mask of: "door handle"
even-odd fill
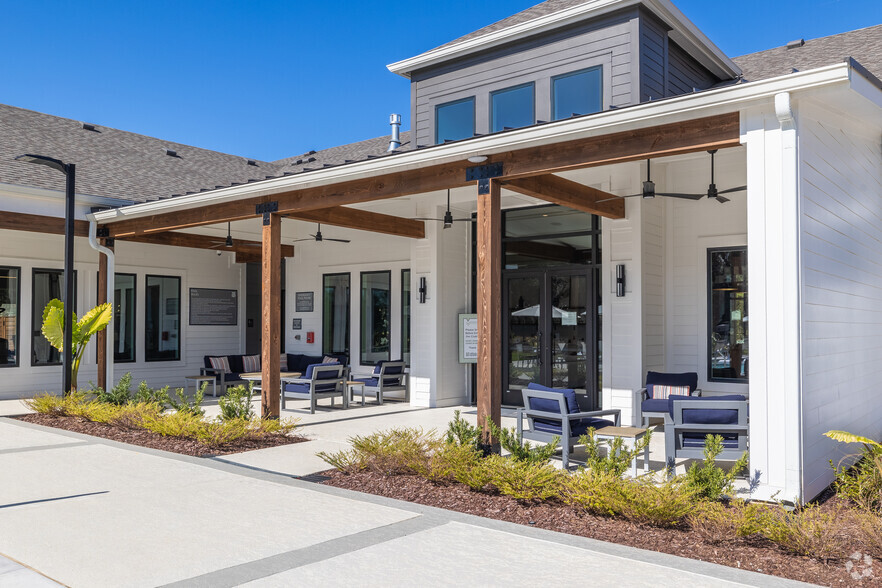
[[[542,340],[543,336],[542,331],[538,331],[537,334],[538,341],[537,342],[537,347],[538,365],[543,365],[543,349]]]

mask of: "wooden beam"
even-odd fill
[[[551,174],[539,176],[526,177],[504,181],[504,187],[515,192],[585,212],[613,219],[623,219],[625,214],[625,208],[624,199],[620,198],[613,194]]]
[[[97,354],[98,387],[108,391],[108,381],[107,377],[108,371],[107,337],[112,333],[113,323],[111,322],[106,328],[98,332],[96,336]],[[108,274],[108,263],[107,254],[99,253],[99,262],[97,296],[97,304],[100,305],[109,302],[115,306],[115,301],[108,301],[107,291],[109,275]],[[101,243],[106,247],[113,249],[113,244]],[[114,307],[114,317],[116,315]]]
[[[500,185],[498,181],[491,180],[489,194],[478,194],[477,225],[477,305],[478,327],[477,392],[477,412],[478,426],[483,428],[485,442],[493,444],[486,422],[487,416],[499,426],[501,421],[502,369],[502,289],[501,270],[502,254],[501,235],[502,227]]]
[[[262,235],[262,296],[261,381],[261,413],[264,418],[280,418],[280,355],[281,319],[280,315],[281,301],[281,273],[279,269],[281,262],[281,216],[274,214],[270,214],[265,218]]]
[[[333,208],[323,209],[293,213],[284,216],[297,220],[310,221],[335,226],[368,231],[376,233],[420,239],[425,238],[425,222],[417,220],[363,210],[343,207],[335,207]]]
[[[575,248],[564,244],[555,244],[532,241],[513,241],[507,242],[505,247],[506,255],[513,253],[524,255],[536,259],[540,259],[556,261],[563,261],[569,263],[585,263],[587,258],[587,262],[590,263],[591,254],[591,250],[581,252]]]
[[[169,231],[164,233],[144,235],[134,235],[120,240],[161,245],[207,249],[212,249],[223,252],[234,252],[259,257],[261,250],[262,242],[234,239],[232,247],[228,248],[224,246],[218,247],[218,243],[223,241],[224,237],[211,236]],[[282,257],[291,257],[295,254],[293,245],[281,245],[281,253]]]
[[[503,162],[503,176],[506,180],[582,168],[740,146],[740,129],[738,112],[722,115],[638,129],[511,151],[490,156],[488,163]],[[472,164],[464,161],[443,164],[328,185],[312,187],[196,208],[119,221],[107,225],[112,237],[125,237],[256,217],[255,205],[271,201],[278,202],[278,213],[289,214],[466,186],[465,169]]]
[[[24,213],[12,212],[3,212],[0,215],[0,229],[15,230],[48,234],[53,234],[64,235],[65,219],[62,217],[54,217]],[[76,236],[84,237],[88,237],[88,222],[81,220],[75,220],[74,227]]]

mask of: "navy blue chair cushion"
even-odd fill
[[[306,370],[302,377],[304,379],[312,379],[314,370],[317,367],[335,366],[340,364],[315,363],[307,366]],[[317,376],[317,379],[330,379],[337,378],[338,376],[336,371],[329,370],[325,371],[320,371]]]
[[[372,372],[373,375],[379,375],[383,365],[387,363],[398,362],[402,362],[402,360],[380,360],[376,363],[374,368]],[[404,372],[402,366],[394,366],[387,369],[385,373],[387,375],[400,374]]]
[[[705,447],[707,435],[704,435],[696,433],[683,433],[682,447],[687,448],[701,448]],[[738,449],[738,440],[737,435],[723,434],[723,449]]]
[[[652,386],[656,385],[673,386],[689,386],[690,395],[697,389],[698,381],[698,376],[696,372],[678,373],[667,373],[648,371],[646,378],[646,389],[652,397]]]
[[[614,422],[605,419],[597,418],[585,418],[575,421],[571,421],[570,426],[571,437],[575,437],[586,434],[588,428],[600,429],[609,426],[614,426]],[[534,419],[533,426],[535,430],[556,435],[562,436],[562,428],[560,422],[550,421],[539,419]]]
[[[323,358],[322,356],[311,356],[300,354],[286,354],[288,371],[304,374],[309,365],[312,364],[321,363]]]
[[[580,412],[574,389],[554,388],[547,387],[534,383],[530,383],[527,387],[528,390],[532,390],[561,393],[565,396],[568,413],[572,414]],[[557,401],[537,398],[531,398],[529,409],[538,411],[559,413],[559,405]]]
[[[642,412],[647,413],[653,412],[654,413],[663,413],[669,411],[669,399],[659,399],[651,398],[642,402],[641,407]]]
[[[285,386],[285,392],[305,394],[309,394],[309,384],[301,383],[290,383]],[[328,383],[326,384],[316,383],[315,388],[316,392],[330,392],[336,389],[336,383]]]
[[[244,369],[243,356],[241,355],[228,355],[228,359],[230,367],[230,371],[238,375],[238,374],[247,371]]]
[[[734,409],[690,409],[683,409],[683,422],[693,424],[738,424],[738,411]],[[670,396],[668,400],[669,408],[669,413],[673,419],[675,400],[687,400],[701,402],[717,400],[742,401],[746,400],[746,396],[734,394],[732,395],[726,395],[710,397],[698,397],[674,395]]]
[[[377,387],[379,384],[379,378],[373,377],[365,377],[363,378],[356,378],[353,380],[363,383],[367,387]],[[386,377],[384,380],[384,386],[402,385],[399,377],[392,378]]]

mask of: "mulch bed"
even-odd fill
[[[220,446],[210,446],[193,439],[163,436],[147,430],[127,428],[89,421],[78,417],[62,416],[54,416],[43,414],[28,414],[16,418],[22,421],[99,437],[121,442],[180,454],[199,457],[210,457],[237,453],[306,441],[305,437],[294,435],[269,435],[259,439],[241,440]]]
[[[641,525],[620,519],[600,517],[578,511],[565,505],[552,503],[524,504],[508,496],[474,492],[462,484],[437,485],[416,476],[386,476],[371,472],[362,472],[346,475],[334,469],[320,474],[329,478],[323,482],[328,485],[519,524],[596,539],[806,582],[831,586],[882,586],[882,562],[875,560],[875,578],[855,580],[846,568],[846,561],[821,562],[810,558],[790,555],[767,541],[740,542],[718,545],[706,543],[686,529],[663,529]],[[820,508],[833,508],[835,499],[831,499]],[[855,568],[861,570],[865,564],[861,563]]]

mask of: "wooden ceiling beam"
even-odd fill
[[[0,229],[14,230],[50,234],[64,235],[65,231],[65,219],[62,217],[54,217],[24,213],[12,212],[2,212],[0,215]],[[75,236],[82,237],[88,237],[88,222],[81,220],[74,220],[74,230]]]
[[[549,175],[525,177],[505,181],[503,185],[506,189],[532,197],[578,210],[612,219],[620,219],[625,217],[625,208],[624,199],[620,198],[613,194],[554,175]]]
[[[740,146],[740,128],[738,112],[722,115],[685,121],[516,150],[490,156],[487,163],[501,162],[503,166],[503,181],[570,170]],[[381,176],[289,191],[281,193],[120,221],[107,224],[111,237],[126,237],[257,217],[256,205],[276,201],[279,214],[291,214],[466,186],[465,171],[471,164],[461,161],[392,173]]]
[[[343,207],[335,207],[333,208],[299,212],[285,215],[286,217],[303,221],[310,221],[329,225],[390,235],[420,239],[425,238],[425,222],[417,220],[363,210]]]
[[[218,246],[218,242],[223,242],[224,237],[220,236],[201,235],[171,231],[163,233],[144,235],[136,235],[119,239],[125,241],[172,246],[205,249],[211,249],[223,252],[232,252],[249,255],[253,253],[259,256],[262,244],[261,242],[238,239],[234,239],[232,247]],[[294,245],[282,245],[282,257],[294,257]]]

